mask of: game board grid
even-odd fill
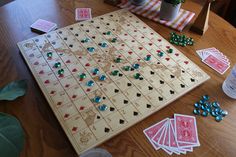
[[[31,67],[30,68],[32,72],[35,74],[32,70],[33,68]],[[20,49],[22,50],[22,47],[19,45]],[[27,60],[27,58],[24,56],[24,54],[22,53],[24,57]],[[47,98],[49,97],[44,93]],[[39,47],[39,49],[42,49],[42,47]],[[38,82],[38,79],[35,77]],[[73,145],[75,144],[72,141]],[[147,117],[147,115],[143,117]],[[66,129],[64,129],[67,132]],[[51,104],[50,106],[52,106]],[[142,117],[141,119],[143,119]],[[60,123],[62,123],[61,121]],[[122,130],[124,130],[123,128]],[[69,137],[71,139],[71,137]],[[64,125],[61,125],[64,126]],[[111,135],[114,136],[114,135]],[[187,92],[187,91],[185,93]],[[41,86],[40,87],[41,87]],[[44,92],[44,91],[43,92]],[[165,106],[165,105],[164,105]],[[163,107],[163,106],[162,107]],[[133,125],[133,124],[132,124]],[[130,126],[130,125],[129,126]],[[65,127],[64,127],[65,128]],[[87,148],[86,149],[87,149]],[[78,151],[78,150],[77,151]]]
[[[94,137],[96,138],[95,134]],[[66,105],[65,103],[64,107]],[[92,130],[91,132],[93,133]],[[62,59],[62,61],[63,61],[63,60]],[[88,128],[89,128],[89,127],[88,126]]]
[[[110,19],[109,21],[111,21]],[[122,53],[121,55],[123,55]],[[101,31],[100,30],[100,32],[101,32]],[[112,43],[111,42],[111,44],[112,44]],[[140,56],[140,58],[141,58],[141,57]]]
[[[118,109],[118,111],[119,111],[119,110]]]
[[[142,93],[141,90],[140,92]],[[106,42],[108,42],[107,40]],[[122,55],[121,53],[120,55]],[[79,26],[78,25],[78,27],[79,27]],[[87,30],[87,27],[86,28]],[[81,29],[82,29],[82,28],[81,27]],[[101,32],[100,31],[100,33],[101,33]],[[88,34],[88,36],[89,36],[89,35]],[[121,69],[120,68],[120,70],[121,70]],[[163,96],[162,95],[162,97],[163,97]]]

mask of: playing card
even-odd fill
[[[220,74],[224,74],[230,66],[231,65],[229,65],[224,62],[220,60],[214,56],[210,54],[210,55],[203,60],[202,61],[210,67],[220,73]]]
[[[193,152],[191,151],[193,150],[192,147],[188,146],[190,147],[180,147],[176,140],[175,133],[175,128],[174,119],[170,119],[170,143],[169,141],[170,145],[171,148],[179,150],[181,153],[185,154],[186,152],[187,151]]]
[[[38,19],[37,21],[30,26],[33,31],[44,32],[42,33],[47,33],[56,29],[57,28],[57,24],[56,23],[52,23],[52,22],[41,19]]]
[[[197,53],[205,64],[206,64],[221,74],[224,74],[230,66],[230,63],[228,58],[221,52],[217,49],[213,47],[211,48],[209,48],[195,51],[197,52]]]
[[[165,119],[152,126],[148,128],[143,131],[145,135],[151,143],[156,150],[158,150],[160,148],[157,144],[153,143],[152,138],[157,134],[161,134],[165,125],[164,125],[168,119],[168,118]]]
[[[202,59],[203,59],[203,60],[211,54],[212,55],[219,59],[227,64],[230,64],[229,59],[221,52],[217,49],[213,47],[214,48],[210,48],[206,49],[203,51],[204,55]]]
[[[176,114],[174,115],[175,125],[175,136],[178,143],[196,144],[200,143],[199,142],[198,139],[198,135],[197,130],[195,117],[194,116],[190,116],[178,114]]]
[[[169,135],[168,134],[168,129],[167,131],[169,123],[169,117],[166,122],[163,125],[160,131],[159,130],[151,140],[152,141],[154,145],[156,145],[160,148],[161,148],[167,153],[170,155],[173,154],[173,151],[168,148],[168,144],[165,144],[169,142],[168,139],[168,137],[167,138],[165,137]],[[155,136],[155,140],[154,138]]]
[[[80,21],[92,19],[91,10],[91,8],[76,8],[75,13],[75,19],[76,21]]]
[[[168,119],[170,118],[167,118],[156,124],[144,130],[144,133],[156,150],[160,149],[160,148],[170,155],[174,153],[179,155],[182,154],[186,154],[186,152],[191,152],[193,151],[193,147],[200,146],[200,144],[198,140],[198,136],[197,132],[196,123],[195,117],[191,116],[183,115],[179,114],[175,114],[174,118]]]
[[[168,147],[168,146],[165,145],[165,139],[168,134],[167,131],[168,133],[168,121],[167,121],[164,126],[163,129],[164,130],[160,133],[157,133],[152,139],[152,141],[156,144],[166,152],[170,155],[173,154],[173,150],[172,152]]]
[[[217,49],[213,47],[211,48],[210,48],[199,50],[196,51],[198,55],[199,55],[202,60],[203,60],[209,56],[210,54],[214,56],[223,62],[227,63],[225,64],[230,64],[229,59],[221,52]]]
[[[164,127],[162,132],[156,132],[156,134],[152,137],[152,141],[156,144],[159,145],[163,145],[165,133],[166,133],[166,128],[168,124],[167,123],[168,119],[163,126]]]

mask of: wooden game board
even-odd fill
[[[207,80],[209,76],[157,33],[128,11],[124,10],[119,10],[92,19],[92,20],[82,22],[18,43],[21,52],[53,111],[78,154],[101,143],[126,129],[150,115],[154,113],[202,83]],[[133,66],[133,64],[139,64],[140,68],[136,69],[132,68],[126,72],[124,66]],[[103,104],[107,105],[107,110],[101,111],[97,108]],[[99,104],[94,101],[95,96],[100,97],[102,100]],[[94,80],[94,85],[90,87],[86,84],[90,80]],[[61,62],[61,67],[56,69],[55,65],[56,62]],[[98,78],[104,74],[107,78],[103,81]],[[99,74],[94,74],[94,68],[99,68]],[[87,78],[79,79],[82,73],[86,74]],[[58,71],[64,68],[64,74],[59,75]],[[116,62],[116,58],[121,58],[121,63]],[[94,48],[94,52],[89,52],[88,48]],[[169,48],[173,48],[173,53],[168,52]],[[138,77],[133,77],[137,73],[142,74]],[[163,56],[160,57],[159,52],[163,52]],[[152,56],[147,61],[147,55]],[[119,72],[114,74],[115,69]],[[115,42],[113,38],[117,39]]]

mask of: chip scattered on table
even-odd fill
[[[202,115],[203,117],[207,117],[209,115],[213,116],[217,122],[220,122],[224,117],[228,115],[228,111],[224,110],[221,109],[219,102],[216,101],[212,102],[208,101],[210,100],[210,97],[207,95],[203,95],[201,99],[200,99],[198,103],[197,101],[194,105],[195,109],[193,111],[194,114],[197,115]]]

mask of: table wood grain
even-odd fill
[[[74,16],[74,10],[78,7],[91,7],[93,16],[101,15],[118,9],[119,8],[103,3],[103,0],[16,0],[0,8],[0,69],[1,73],[0,82],[1,86],[17,79],[28,79],[28,90],[26,95],[12,102],[0,101],[0,112],[4,112],[15,116],[20,120],[25,132],[25,147],[20,157],[76,157],[77,155],[59,124],[22,57],[16,45],[17,42],[36,36],[38,34],[31,32],[29,26],[35,21],[40,18],[57,23],[59,27],[63,27],[75,23]],[[236,125],[235,121],[236,117],[236,101],[226,96],[222,90],[222,83],[231,70],[229,70],[222,76],[202,63],[195,52],[198,49],[211,47],[215,47],[227,55],[231,62],[232,67],[236,62],[236,32],[235,28],[218,16],[212,12],[210,13],[209,28],[205,34],[201,36],[189,31],[190,25],[185,28],[183,32],[185,35],[193,37],[195,41],[195,45],[186,47],[176,47],[211,76],[210,80],[198,87],[161,110],[99,146],[106,149],[115,157],[149,157],[168,156],[163,150],[155,151],[142,132],[146,128],[159,121],[167,117],[172,117],[174,113],[188,114],[192,115],[193,106],[194,102],[198,101],[201,95],[206,94],[210,96],[212,101],[216,100],[220,102],[223,109],[229,110],[229,114],[222,122],[218,123],[211,117],[206,118],[197,116],[197,124],[201,146],[194,149],[193,153],[189,153],[185,156],[198,157],[215,157],[219,156],[232,157],[236,156]],[[169,33],[174,30],[140,17],[146,23],[165,38],[169,38]],[[200,5],[188,0],[182,7],[186,9],[198,13],[200,12]]]

